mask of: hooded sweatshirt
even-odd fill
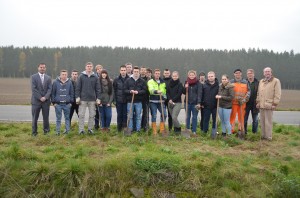
[[[60,77],[57,77],[57,78],[53,83],[51,96],[51,100],[53,104],[68,104],[74,102],[74,91],[72,83],[70,79],[69,78],[64,82],[61,81]]]
[[[87,75],[86,71],[83,71],[79,77],[77,81],[75,95],[77,99],[79,97],[81,101],[96,101],[96,99],[100,99],[100,85],[98,77],[92,71],[91,75]]]

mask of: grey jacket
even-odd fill
[[[34,105],[38,105],[42,103],[40,100],[40,98],[45,97],[46,99],[47,100],[43,102],[45,103],[49,103],[50,106],[50,99],[52,87],[52,81],[51,77],[45,74],[44,75],[44,83],[43,85],[40,77],[38,73],[31,75],[31,87],[32,91],[31,104]]]
[[[96,99],[100,99],[100,86],[98,77],[94,74],[94,72],[89,76],[87,75],[85,71],[83,71],[77,80],[76,85],[75,97],[77,98],[79,97],[81,101],[96,101]]]

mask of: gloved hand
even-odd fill
[[[244,104],[245,103],[245,99],[239,99],[238,102],[240,106]]]
[[[78,96],[76,99],[76,104],[79,104],[80,102],[80,98]]]

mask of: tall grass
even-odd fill
[[[133,188],[142,189],[146,197],[296,197],[300,197],[300,171],[299,167],[300,131],[297,127],[278,125],[274,126],[274,137],[272,142],[262,141],[258,134],[249,133],[245,141],[232,137],[225,140],[220,137],[212,141],[209,136],[201,136],[191,139],[187,139],[173,135],[167,138],[159,137],[153,137],[149,134],[134,134],[129,137],[124,137],[115,131],[115,126],[109,134],[102,134],[98,132],[95,136],[78,136],[75,132],[69,135],[56,137],[53,130],[48,136],[41,135],[30,137],[30,124],[9,124],[1,123],[0,150],[0,197],[133,197],[129,189]],[[76,126],[72,125],[73,130],[76,131]]]

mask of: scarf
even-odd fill
[[[108,85],[108,83],[107,79],[101,79],[101,85],[106,86]]]
[[[190,86],[196,84],[198,81],[196,77],[194,79],[190,79],[188,76],[187,81]]]

